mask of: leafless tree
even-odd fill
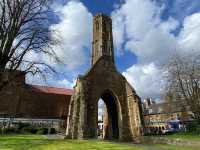
[[[54,70],[51,66],[44,62],[26,59],[26,55],[31,55],[32,52],[46,56],[48,56],[57,61],[59,60],[54,51],[53,48],[54,45],[59,43],[59,41],[51,37],[51,32],[55,32],[49,29],[49,20],[48,14],[51,12],[49,7],[50,1],[48,0],[0,0],[0,90],[8,81],[3,81],[3,74],[6,72],[12,72],[20,69],[26,73],[31,73],[34,75],[38,73],[44,75],[44,72],[48,70],[54,72]]]
[[[171,60],[167,67],[167,78],[167,93],[171,95],[169,96],[175,100],[182,101],[191,108],[191,109],[195,115],[195,119],[200,119],[200,56],[196,55],[196,56],[182,56],[175,55]]]

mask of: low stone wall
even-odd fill
[[[0,128],[5,128],[14,127],[14,128],[18,126],[19,123],[23,123],[28,124],[33,127],[50,128],[56,128],[54,129],[58,132],[63,132],[64,134],[65,130],[64,125],[65,124],[65,120],[59,119],[39,119],[23,118],[1,118],[0,116]]]
[[[195,141],[183,139],[175,138],[171,139],[164,137],[156,137],[150,136],[152,137],[148,136],[149,137],[145,136],[143,137],[142,137],[140,141],[142,142],[140,143],[151,144],[169,144],[174,145],[187,146],[191,146],[200,147],[200,141]]]

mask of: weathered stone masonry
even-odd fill
[[[93,24],[93,35],[91,69],[84,75],[78,77],[77,82],[74,88],[74,94],[71,99],[69,113],[67,129],[66,133],[68,138],[76,139],[79,138],[97,138],[98,107],[98,102],[99,98],[103,99],[106,105],[108,112],[108,124],[107,137],[104,138],[113,139],[118,139],[124,141],[128,141],[133,140],[137,137],[142,135],[142,127],[141,102],[139,97],[134,90],[127,81],[117,70],[114,63],[113,39],[112,34],[112,21],[109,17],[102,14],[99,14],[94,17]]]

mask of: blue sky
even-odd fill
[[[97,13],[101,12],[111,16],[113,23],[113,32],[115,51],[115,61],[118,69],[127,79],[136,90],[142,98],[149,97],[156,99],[162,99],[164,83],[162,66],[168,62],[171,56],[175,53],[183,55],[190,55],[192,49],[192,53],[200,53],[200,46],[199,42],[200,38],[200,0],[84,0],[80,1],[76,0],[58,0],[51,6],[55,13],[50,15],[52,22],[50,28],[59,30],[63,39],[62,46],[54,48],[64,61],[64,65],[60,65],[54,64],[54,67],[58,70],[59,74],[47,77],[49,78],[45,83],[37,77],[28,77],[27,82],[33,84],[46,84],[52,86],[65,87],[67,88],[72,87],[78,74],[83,74],[90,66],[90,58],[92,35],[92,17]]]

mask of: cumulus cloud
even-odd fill
[[[120,8],[113,11],[111,15],[113,20],[113,33],[115,42],[114,42],[116,47],[118,50],[120,49],[122,44],[128,39],[128,40],[132,39],[137,40],[142,39],[145,34],[151,27],[154,23],[151,20],[153,19],[154,15],[158,8],[152,3],[150,1],[130,0],[126,0],[126,1]]]
[[[67,78],[60,79],[58,78],[53,77],[55,76],[49,75],[48,74],[48,78],[45,79],[43,78],[39,75],[31,76],[33,75],[29,74],[26,77],[26,82],[30,84],[43,85],[55,87],[68,88],[73,88],[73,87],[75,84],[76,80],[74,78],[72,81],[67,79]]]
[[[181,49],[184,53],[199,53],[200,51],[200,33],[200,11],[199,13],[195,13],[190,16],[186,17],[183,24],[183,27],[178,37],[178,43]]]
[[[199,0],[173,0],[172,2],[171,0],[169,4],[167,1],[166,6],[167,4],[166,8],[168,9],[168,13],[169,15],[173,15],[182,22],[185,18],[185,16],[188,16],[195,12],[199,10],[200,6]],[[165,4],[166,0],[160,0],[163,4],[163,1]]]
[[[200,46],[198,41],[200,41],[200,13],[198,13],[188,16],[184,19],[183,24],[171,16],[166,20],[161,20],[161,15],[165,7],[164,5],[158,5],[156,1],[146,0],[126,0],[124,4],[120,7],[112,12],[113,24],[113,29],[115,41],[114,43],[117,51],[121,51],[122,47],[126,50],[130,51],[136,55],[138,60],[138,63],[127,69],[122,73],[134,87],[141,97],[145,97],[150,96],[156,98],[160,98],[162,93],[163,85],[159,83],[162,81],[163,75],[162,70],[160,69],[162,65],[166,64],[170,58],[175,52],[180,54],[187,53],[195,52],[200,53]],[[178,35],[175,35],[173,32],[177,30],[181,25],[182,27]]]
[[[125,0],[121,6],[117,6],[111,15],[113,20],[113,29],[114,43],[118,54],[122,54],[127,50],[137,55],[138,63],[125,70],[123,74],[134,87],[140,96],[144,98],[145,97],[161,98],[161,94],[163,90],[163,73],[160,67],[168,61],[175,51],[181,54],[184,53],[200,53],[200,13],[193,14],[184,18],[183,22],[177,20],[171,16],[166,20],[161,20],[161,15],[165,9],[165,5],[158,5],[156,1],[148,0]],[[66,70],[73,74],[73,70],[88,61],[85,59],[89,54],[89,50],[91,45],[92,29],[92,15],[82,3],[78,1],[70,1],[63,5],[54,4],[55,12],[59,18],[59,22],[51,26],[52,30],[58,30],[59,34],[62,39],[61,46],[55,48],[56,52],[66,66]],[[49,78],[49,84],[64,87],[71,87],[74,82],[65,77],[57,78],[56,79],[52,77],[53,78]],[[65,67],[56,66],[59,72],[65,72]],[[178,29],[179,27],[181,32],[176,35],[172,33]],[[75,78],[75,74],[70,78]]]
[[[75,86],[75,81],[77,80],[70,81],[66,79],[61,79],[56,81],[52,80],[50,80],[55,82],[48,83],[48,85],[51,84],[53,86],[61,87],[66,88],[73,88],[74,84]]]
[[[60,21],[58,24],[51,25],[51,29],[54,30],[58,31],[59,35],[61,38],[61,45],[55,47],[56,52],[59,58],[66,64],[68,68],[73,69],[85,63],[86,61],[86,52],[90,46],[91,42],[92,32],[92,15],[82,3],[77,1],[69,1],[65,6],[61,7],[56,7],[56,10],[55,10],[59,17]]]
[[[30,75],[27,76],[27,83],[36,84],[41,84],[53,86],[64,87],[72,87],[74,84],[74,80],[72,81],[73,78],[76,78],[77,70],[81,65],[85,64],[88,60],[86,59],[89,54],[89,50],[91,45],[92,29],[92,15],[82,3],[78,1],[68,1],[64,6],[59,2],[52,4],[52,8],[54,11],[54,15],[58,17],[58,22],[55,24],[53,24],[49,27],[52,31],[52,37],[57,39],[57,35],[59,36],[61,43],[57,46],[54,47],[54,51],[55,51],[57,55],[64,64],[57,64],[51,60],[51,58],[44,56],[38,56],[35,54],[30,53],[27,57],[28,58],[41,61],[46,63],[52,66],[59,74],[55,75],[47,75],[47,79],[45,82],[42,77],[36,76],[33,77]],[[54,30],[56,31],[56,35],[55,33]]]
[[[122,23],[124,20],[123,16],[118,12],[114,13],[113,13],[112,17],[116,19],[113,20],[113,31],[114,29],[113,35],[114,39],[112,40],[114,40],[114,44],[118,51],[117,50],[117,54],[123,53],[123,49],[122,44],[124,43],[125,37],[124,31],[125,29],[125,25]]]
[[[166,60],[169,55],[169,50],[173,51],[176,47],[176,40],[174,36],[171,32],[177,28],[178,24],[176,20],[171,17],[166,21],[162,22],[160,18],[160,13],[164,8],[157,6],[155,2],[148,0],[127,0],[125,4],[121,8],[117,10],[112,13],[113,21],[113,26],[114,38],[116,38],[116,48],[119,49],[123,46],[120,45],[125,44],[125,49],[129,50],[138,56],[138,60],[142,63],[149,63],[153,61],[157,60],[157,64],[158,62]],[[117,20],[123,20],[124,17],[124,21],[120,22]],[[123,29],[118,27],[124,26]],[[126,35],[124,37],[121,35]]]
[[[143,65],[139,65],[141,64],[134,65],[126,70],[123,74],[130,83],[132,85],[133,85],[138,94],[143,98],[144,98],[147,96],[157,99],[160,99],[161,97],[161,93],[163,92],[163,88],[162,84],[164,84],[164,82],[162,78],[162,71],[153,63],[149,63],[151,64]]]

